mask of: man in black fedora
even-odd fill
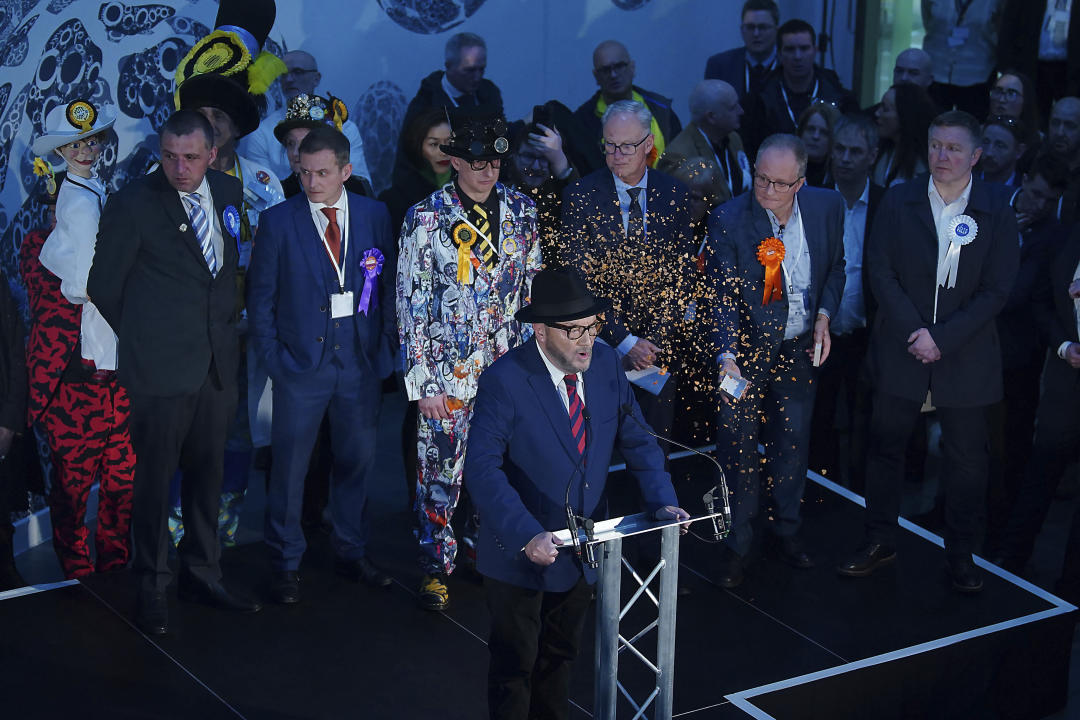
[[[531,304],[515,314],[520,323],[533,323],[534,338],[498,359],[480,378],[464,470],[466,484],[482,518],[478,547],[478,570],[483,576],[491,622],[488,686],[490,718],[568,718],[569,679],[596,574],[567,551],[561,554],[553,532],[568,526],[564,497],[576,515],[599,519],[611,457],[617,446],[636,480],[645,509],[659,519],[689,519],[678,503],[660,448],[648,432],[618,354],[605,343],[594,344],[611,301],[592,297],[579,277],[566,271],[546,270],[535,276]]]
[[[528,298],[531,281],[542,265],[533,200],[496,182],[502,161],[509,158],[508,125],[500,115],[474,115],[454,117],[450,143],[440,148],[450,156],[455,178],[407,212],[401,232],[397,284],[397,313],[404,365],[404,379],[409,401],[418,401],[417,535],[424,574],[418,599],[423,608],[442,611],[449,601],[445,578],[454,570],[458,544],[450,522],[461,493],[464,456],[478,376],[497,358],[529,338],[530,330],[513,316]],[[462,537],[468,551],[471,544],[469,523]]]

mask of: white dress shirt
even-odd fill
[[[809,329],[814,311],[809,305],[805,304],[803,316],[796,316],[790,299],[791,293],[800,293],[804,298],[804,304],[812,301],[809,295],[811,280],[811,263],[797,198],[793,199],[792,213],[782,230],[774,213],[770,209],[766,211],[774,235],[785,244],[785,256],[782,263],[785,286],[784,290],[789,296],[788,318],[785,324],[785,340],[794,338]]]
[[[280,180],[292,174],[284,145],[278,141],[273,130],[285,117],[285,108],[267,115],[256,130],[239,140],[237,147],[238,154],[257,164],[265,166]],[[358,126],[351,120],[346,120],[342,126],[342,132],[350,142],[350,159],[353,175],[366,178],[370,182],[370,173],[366,163],[363,146],[363,142]]]
[[[569,415],[569,400],[564,377],[568,374],[556,367],[548,358],[538,343],[537,344],[538,351],[549,373],[551,380],[557,391],[564,407]],[[583,372],[576,373],[577,381],[577,395],[581,399],[583,407],[585,404],[585,392],[583,380]],[[562,330],[552,329],[551,332],[563,332]]]
[[[647,203],[648,169],[646,168],[641,180],[633,185],[626,183],[613,173],[613,177],[619,204],[624,236],[629,231],[629,212],[631,200],[628,190],[633,187],[638,187],[642,190],[638,195],[638,201],[642,211],[643,229],[647,234]],[[617,347],[617,352],[624,356],[640,340],[630,332]]]
[[[328,217],[321,210],[326,207],[332,207],[336,209],[336,218],[341,234],[340,245],[341,249],[340,256],[343,269],[347,258],[349,229],[347,192],[343,188],[335,203],[329,204],[308,202],[310,212],[320,239],[325,245],[325,234],[330,222]],[[344,269],[338,272],[343,290],[344,286]]]
[[[938,191],[932,177],[928,180],[928,193],[938,241],[938,258],[937,267],[939,276],[950,245],[948,238],[946,237],[948,225],[954,218],[964,213],[969,200],[972,184],[971,175],[960,197],[950,203],[946,203]]]

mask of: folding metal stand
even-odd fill
[[[634,710],[633,719],[642,718],[651,705],[653,720],[670,720],[672,713],[679,546],[679,523],[672,521],[656,521],[644,513],[595,523],[591,540],[581,532],[579,542],[593,545],[599,561],[599,578],[596,591],[596,657],[593,717],[605,720],[615,720],[618,694],[622,694]],[[662,534],[660,560],[644,578],[622,557],[622,541],[624,537],[658,531]],[[656,677],[655,685],[648,697],[638,702],[618,680],[619,654],[624,650],[644,664]],[[641,597],[647,597],[657,608],[657,618],[627,639],[620,631],[620,622]],[[621,586],[624,566],[638,587],[625,605],[621,606]],[[648,658],[635,644],[656,630],[656,658]],[[555,534],[568,546],[573,542],[569,529]],[[689,522],[721,517],[721,512],[692,518]],[[659,575],[659,592],[655,593],[648,587]]]

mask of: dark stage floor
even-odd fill
[[[294,607],[268,606],[258,616],[234,616],[170,598],[171,633],[160,640],[145,637],[131,625],[135,594],[131,578],[124,572],[32,593],[0,595],[0,685],[6,717],[210,718],[484,718],[487,618],[480,584],[457,574],[451,580],[451,608],[444,614],[427,613],[415,606],[416,570],[396,442],[397,416],[387,419],[387,442],[380,444],[390,481],[376,493],[372,556],[394,575],[395,584],[379,592],[335,577],[326,537],[313,537],[303,569],[302,603]],[[865,580],[840,579],[832,569],[860,537],[861,507],[827,486],[810,483],[805,508],[805,538],[815,551],[818,567],[800,572],[780,563],[767,548],[760,551],[742,586],[730,592],[711,583],[715,548],[687,535],[681,545],[681,581],[691,592],[679,597],[674,710],[677,717],[705,718],[928,717],[1045,717],[1063,703],[1073,624],[1072,608],[1032,585],[990,568],[982,594],[963,598],[952,591],[945,575],[943,553],[927,532],[906,533],[897,563]],[[262,594],[268,567],[259,536],[263,493],[255,486],[246,509],[241,546],[224,552],[224,569],[230,585]],[[592,717],[592,625],[573,687],[574,717]],[[701,479],[679,481],[682,504],[690,510],[709,483],[707,469],[695,460],[676,460],[674,469]],[[622,681],[644,698],[646,677],[624,652]],[[52,551],[44,545],[25,554],[31,565],[26,574],[37,580]],[[627,621],[645,623],[634,610]]]

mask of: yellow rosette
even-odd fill
[[[782,241],[775,237],[768,237],[759,244],[757,251],[757,259],[765,268],[765,278],[763,300],[763,306],[774,300],[779,300],[782,296],[782,289],[781,268],[785,253],[785,247]]]
[[[461,222],[452,229],[451,234],[454,243],[457,247],[457,282],[471,286],[473,279],[473,267],[471,261],[472,247],[478,238],[477,233],[468,224]]]

